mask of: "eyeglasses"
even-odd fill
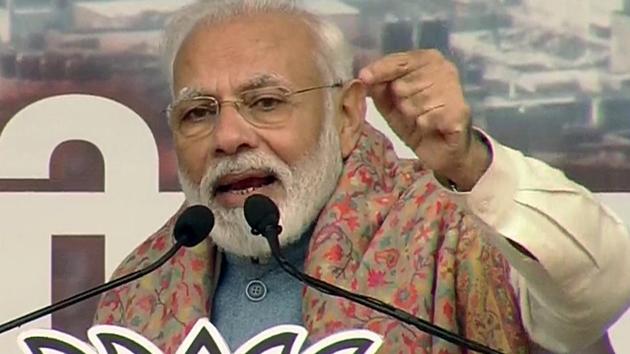
[[[240,115],[253,125],[260,128],[271,128],[282,125],[291,118],[295,104],[291,99],[297,95],[321,89],[343,87],[342,81],[333,84],[311,87],[294,91],[288,90],[287,88],[274,86],[243,91],[236,100],[220,100],[215,97],[202,95],[180,101],[166,109],[171,126],[178,133],[186,137],[194,137],[208,134],[212,132],[220,116],[222,105],[233,105]]]

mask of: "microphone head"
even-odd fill
[[[186,247],[193,247],[197,245],[208,236],[214,225],[214,215],[210,209],[202,205],[195,205],[190,207],[189,207],[180,214],[174,226],[173,235],[177,243],[179,243]]]
[[[244,204],[244,215],[246,220],[252,229],[252,233],[257,234],[261,233],[270,226],[277,228],[280,216],[279,210],[276,204],[268,197],[260,194],[254,194],[247,198]]]

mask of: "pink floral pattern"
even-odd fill
[[[469,216],[448,198],[417,160],[398,160],[389,141],[373,128],[366,126],[358,146],[345,163],[344,172],[337,189],[318,219],[305,262],[305,271],[314,276],[353,291],[368,294],[445,328],[507,353],[529,353],[529,340],[521,322],[516,299],[508,280],[509,266],[500,253],[485,240]],[[167,353],[174,353],[182,337],[199,317],[210,316],[209,300],[216,286],[220,256],[209,240],[193,249],[182,250],[166,265],[140,280],[106,293],[101,300],[95,322],[122,325],[137,331],[153,341]],[[313,338],[317,339],[344,329],[365,328],[383,335],[385,340],[379,353],[416,353],[453,354],[466,352],[453,345],[362,306],[305,288],[303,292],[303,322]],[[134,271],[156,259],[172,244],[171,231],[176,215],[129,256],[116,271],[114,277]]]

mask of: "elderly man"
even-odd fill
[[[265,239],[252,236],[243,216],[243,201],[254,192],[267,195],[279,205],[284,232],[279,237],[287,255],[309,274],[358,293],[369,294],[435,324],[510,354],[539,351],[572,352],[592,345],[627,307],[630,289],[630,252],[628,235],[622,223],[585,190],[554,169],[503,146],[471,126],[471,116],[454,66],[433,50],[390,55],[361,70],[358,80],[351,77],[351,56],[338,29],[285,1],[203,1],[180,11],[166,31],[166,60],[174,98],[168,110],[187,204],[206,204],[216,214],[216,226],[202,246],[180,252],[173,261],[141,280],[105,294],[99,306],[96,322],[125,325],[153,340],[167,353],[173,352],[197,318],[208,316],[234,349],[256,333],[273,325],[289,323],[305,325],[313,340],[347,328],[367,328],[385,337],[381,353],[462,353],[462,349],[358,305],[308,289],[286,275],[271,260]],[[174,218],[135,250],[116,271],[115,277],[136,270],[160,256],[172,241],[170,234]],[[365,122],[367,94],[399,137],[416,152],[418,160],[398,160],[388,140]]]

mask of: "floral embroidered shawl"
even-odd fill
[[[418,161],[398,159],[389,140],[367,124],[357,146],[346,162],[338,187],[320,215],[311,238],[304,269],[307,273],[355,292],[370,295],[447,329],[507,353],[529,353],[528,338],[522,325],[516,299],[508,280],[509,266],[500,253],[486,241],[463,210],[452,202]],[[221,256],[208,239],[193,249],[181,249],[172,260],[154,272],[137,281],[106,293],[99,304],[95,323],[122,325],[136,331],[154,342],[166,353],[173,353],[198,318],[210,316],[209,300],[214,292]],[[303,292],[303,323],[314,340],[344,329],[365,328],[383,335],[384,342],[379,353],[421,353],[444,354],[466,353],[463,349],[359,305],[305,288]],[[172,244],[171,231],[176,214],[158,231],[138,247],[119,267],[113,276],[117,277],[143,267],[161,256]]]

